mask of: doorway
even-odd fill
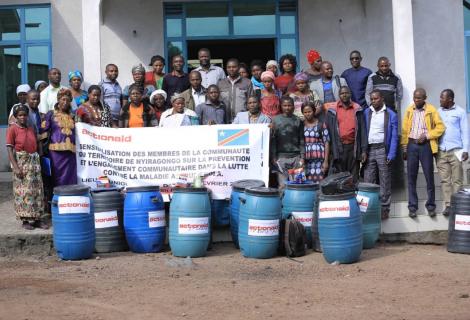
[[[211,63],[220,66],[225,70],[225,66],[228,59],[233,58],[237,58],[241,63],[245,63],[250,69],[250,65],[253,60],[261,60],[265,65],[267,61],[275,59],[275,39],[270,38],[266,39],[257,39],[223,40],[187,40],[188,71],[190,71],[198,66],[199,66],[198,53],[199,49],[204,48],[208,48],[211,53]]]

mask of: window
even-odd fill
[[[13,104],[17,103],[16,92],[16,88],[19,84],[28,83],[32,88],[37,80],[43,80],[47,81],[47,73],[51,63],[51,44],[50,7],[45,5],[40,5],[36,6],[24,6],[6,7],[0,6],[0,125],[6,125],[9,112]]]

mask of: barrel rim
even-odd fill
[[[91,191],[92,195],[98,193],[102,193],[106,192],[115,191],[120,192],[121,188],[116,187],[112,187],[110,188],[95,188],[90,189],[90,193]]]
[[[158,186],[141,186],[137,187],[128,187],[126,188],[126,192],[144,192],[153,191],[158,192],[160,191],[160,187]]]
[[[348,192],[339,194],[332,194],[334,195],[320,193],[319,195],[319,199],[322,200],[347,200],[353,198],[355,199],[356,195],[356,194],[353,190],[352,192]]]
[[[175,188],[173,189],[173,193],[183,193],[188,192],[186,193],[192,192],[196,193],[197,192],[208,192],[208,189],[204,187],[183,187],[181,188]]]
[[[68,196],[81,195],[86,194],[90,192],[90,187],[86,185],[80,184],[75,184],[71,185],[67,185],[59,186],[54,187],[53,192],[54,195],[61,196]]]
[[[358,185],[358,191],[370,191],[374,192],[376,191],[380,191],[380,185],[372,183],[362,182],[361,181]]]
[[[246,194],[254,195],[267,196],[271,196],[275,195],[277,196],[279,195],[279,191],[277,188],[263,187],[252,187],[250,188],[246,188],[245,191]]]
[[[291,183],[287,183],[286,185],[286,189],[293,190],[309,190],[314,191],[319,190],[319,183],[309,183],[301,184]]]
[[[243,192],[246,188],[253,187],[264,187],[265,185],[264,181],[256,179],[245,179],[241,180],[238,180],[232,183],[232,189],[234,190]],[[255,185],[239,185],[242,184],[248,184],[248,183],[253,184],[257,184]]]

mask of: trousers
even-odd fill
[[[443,151],[439,150],[437,160],[437,167],[441,181],[443,195],[446,208],[450,206],[451,195],[459,190],[463,184],[463,168],[462,164],[455,155],[453,150],[449,151]]]

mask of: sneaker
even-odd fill
[[[390,209],[388,208],[383,208],[381,212],[381,219],[384,220],[385,220],[389,218]]]
[[[450,215],[451,211],[451,207],[449,206],[447,206],[443,212],[442,215],[448,217]]]
[[[34,230],[34,226],[27,221],[23,221],[22,228],[26,230]]]
[[[416,219],[417,215],[416,210],[409,210],[409,217],[414,219],[415,217]]]
[[[434,217],[436,216],[436,212],[435,208],[431,209],[427,209],[428,213],[428,214],[430,217]]]
[[[45,230],[49,229],[49,225],[45,222],[41,220],[36,220],[34,223],[34,227],[39,228]]]

